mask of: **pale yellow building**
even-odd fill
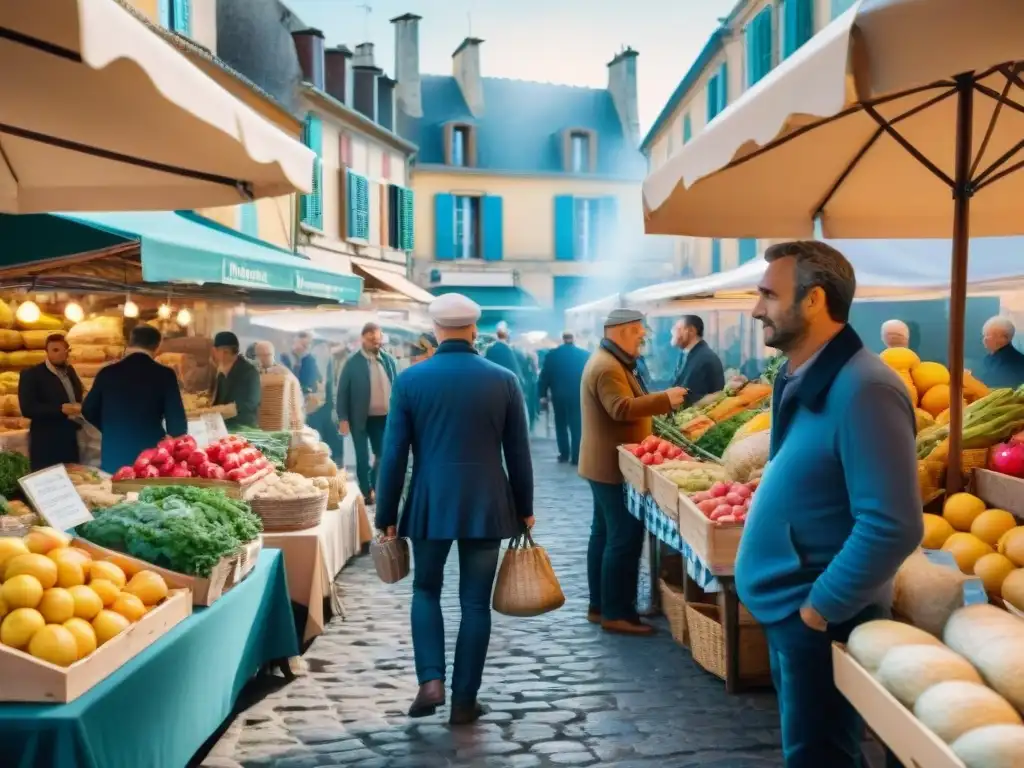
[[[395,19],[398,132],[419,147],[411,177],[415,196],[415,277],[423,285],[436,294],[457,290],[472,296],[484,307],[484,327],[505,319],[518,330],[561,328],[563,311],[583,299],[621,289],[623,285],[672,278],[671,264],[646,250],[642,230],[640,187],[644,173],[643,158],[636,149],[639,138],[636,83],[637,53],[629,48],[617,54],[608,65],[608,88],[597,89],[487,77],[482,62],[483,40],[466,38],[453,53],[451,75],[421,75],[419,65],[419,16],[408,13]]]

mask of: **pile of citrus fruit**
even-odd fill
[[[983,500],[969,493],[956,493],[947,498],[942,515],[925,514],[923,547],[927,549],[942,549],[952,554],[962,572],[980,577],[989,595],[995,598],[1003,598],[1020,610],[1024,610],[1024,526],[1007,510],[989,509]]]
[[[37,527],[24,537],[0,537],[0,644],[21,650],[56,665],[67,666],[88,655],[126,629],[167,597],[168,587],[160,575],[152,571],[134,569],[129,560],[94,560],[88,551],[71,546],[68,536],[52,528]]]

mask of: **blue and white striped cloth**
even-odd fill
[[[626,506],[630,513],[644,524],[645,528],[660,541],[683,556],[689,577],[705,592],[719,592],[721,587],[717,579],[680,536],[677,523],[666,515],[659,507],[651,495],[642,493],[628,483],[624,485],[626,497]]]

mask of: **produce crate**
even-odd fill
[[[36,658],[22,651],[0,645],[0,702],[67,703],[73,701],[110,675],[192,613],[192,602],[186,589],[176,589],[169,592],[167,599],[124,631],[100,647],[95,652],[67,667],[61,667]]]
[[[680,491],[677,484],[657,469],[652,467],[647,474],[650,492],[658,506],[672,521],[678,521],[679,517]]]
[[[914,768],[965,768],[964,764],[943,741],[928,729],[866,670],[849,655],[842,644],[834,643],[832,651],[835,685],[861,715],[867,725],[904,765]]]
[[[622,446],[618,446],[619,458],[619,466],[624,478],[625,482],[633,487],[638,491],[642,493],[646,493],[648,489],[647,473],[647,467],[636,457]]]
[[[686,632],[693,658],[705,670],[724,680],[728,664],[724,629],[721,616],[721,608],[717,605],[692,602],[686,602]],[[763,629],[741,605],[739,611],[739,670],[741,679],[755,683],[769,684],[771,680],[768,645]]]
[[[242,546],[236,554],[233,566],[225,584],[225,591],[244,580],[254,567],[262,549],[262,535]]]
[[[982,468],[975,468],[971,474],[970,490],[976,495],[985,501],[990,508],[997,508],[1009,511],[1020,520],[1024,519],[1024,480]]]
[[[679,503],[678,526],[680,535],[704,566],[715,575],[724,576],[733,574],[737,554],[743,528],[742,524],[717,524],[708,519],[686,495],[679,493],[678,498]]]
[[[156,486],[189,486],[219,490],[223,490],[230,498],[241,499],[246,489],[259,480],[265,477],[274,471],[272,467],[268,467],[241,482],[196,478],[157,478],[122,480],[111,483],[113,493],[125,495],[131,493],[140,493],[145,487]]]
[[[84,539],[76,538],[72,544],[87,551],[97,559],[113,558],[130,561],[140,570],[151,570],[161,575],[170,588],[189,589],[192,594],[192,605],[207,608],[223,595],[231,585],[229,583],[238,561],[237,552],[225,557],[216,565],[208,578],[191,576],[163,568],[123,553],[97,545]]]
[[[189,409],[185,412],[188,418],[192,418],[208,414],[219,414],[226,420],[237,416],[237,406],[232,402],[231,404],[212,406],[206,406]]]

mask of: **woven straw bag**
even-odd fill
[[[534,543],[529,530],[512,539],[503,557],[497,577],[493,600],[494,610],[506,615],[521,617],[535,616],[558,609],[564,604],[565,598],[546,551]]]
[[[385,539],[378,537],[371,542],[370,552],[378,576],[384,583],[393,584],[405,578],[410,573],[410,557],[408,540],[401,538]]]

